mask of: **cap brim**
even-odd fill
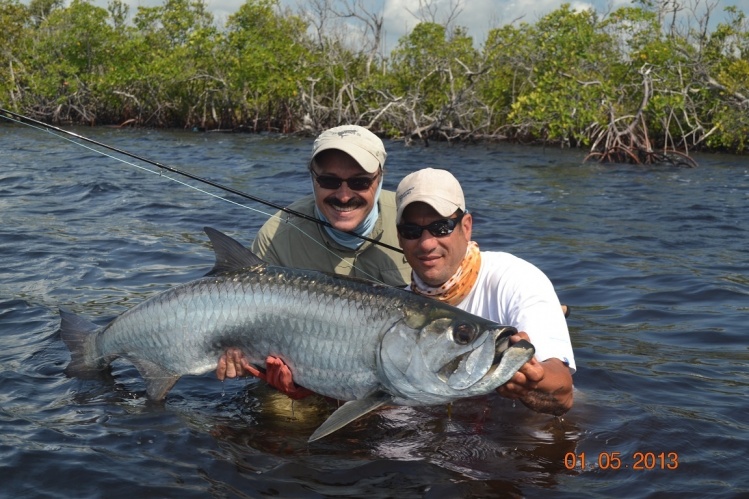
[[[339,150],[344,152],[350,156],[368,173],[376,173],[380,168],[380,163],[377,158],[367,151],[355,144],[344,141],[335,141],[334,143],[320,145],[314,152],[314,158],[320,153],[327,150]]]
[[[400,223],[403,213],[408,206],[416,202],[421,202],[426,204],[433,208],[440,216],[449,217],[459,209],[463,209],[454,203],[454,202],[438,198],[433,195],[430,195],[426,193],[418,193],[410,196],[407,204],[398,207],[396,218],[396,223]]]

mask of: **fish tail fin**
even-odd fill
[[[61,337],[71,354],[71,360],[66,369],[66,373],[80,377],[89,377],[107,366],[99,361],[100,357],[92,353],[95,348],[95,332],[99,329],[97,325],[84,318],[66,310],[60,309],[60,331]]]

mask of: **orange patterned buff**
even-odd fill
[[[411,289],[415,293],[433,298],[454,306],[462,302],[472,289],[477,279],[481,263],[481,256],[477,242],[471,241],[468,245],[465,256],[460,266],[451,278],[443,284],[437,287],[433,287],[426,284],[412,271],[412,278]]]

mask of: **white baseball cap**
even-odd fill
[[[357,125],[343,125],[326,130],[319,135],[314,142],[312,157],[325,150],[334,149],[340,150],[350,155],[367,173],[374,173],[384,166],[387,155],[382,140],[369,130]]]
[[[422,202],[429,205],[442,216],[449,217],[458,209],[465,211],[465,203],[463,191],[458,181],[449,171],[440,169],[427,168],[412,173],[403,178],[399,184],[396,193],[397,216],[396,223],[400,223],[403,211],[410,204],[414,202]]]

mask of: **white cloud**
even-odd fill
[[[563,1],[555,0],[462,0],[459,9],[459,13],[454,22],[455,25],[464,27],[477,45],[482,44],[490,30],[514,22],[526,22],[532,25],[545,15],[561,6]],[[410,12],[418,12],[419,0],[385,0],[385,6],[384,13],[390,41],[394,45],[398,38],[409,32],[418,21]],[[432,0],[432,5],[436,7],[435,21],[444,23],[453,10],[456,0]],[[580,1],[569,2],[574,10],[596,7],[590,2]]]
[[[569,3],[573,9],[578,10],[592,7],[602,14],[613,11],[622,6],[633,5],[633,0],[428,0],[430,4],[436,7],[436,21],[443,22],[451,11],[451,7],[457,1],[461,2],[461,11],[455,23],[466,28],[478,46],[484,41],[489,30],[517,20],[533,24],[546,14],[558,8],[564,3]],[[382,13],[385,21],[386,43],[386,50],[394,48],[399,38],[411,31],[418,21],[410,12],[417,13],[420,4],[419,0],[363,0],[362,3],[369,11]],[[681,0],[687,9],[696,7],[702,11],[706,5],[718,2],[712,13],[713,24],[725,18],[723,10],[727,6],[734,6],[741,12],[749,12],[749,0]],[[217,21],[222,23],[243,4],[245,0],[205,0],[206,5],[213,13]],[[163,0],[123,0],[130,6],[132,15],[140,5],[149,7],[163,4]],[[308,3],[303,0],[279,0],[282,6],[296,8],[303,7]],[[91,0],[94,5],[106,7],[109,0]],[[351,4],[357,0],[347,0]],[[23,0],[26,4],[30,0]]]

